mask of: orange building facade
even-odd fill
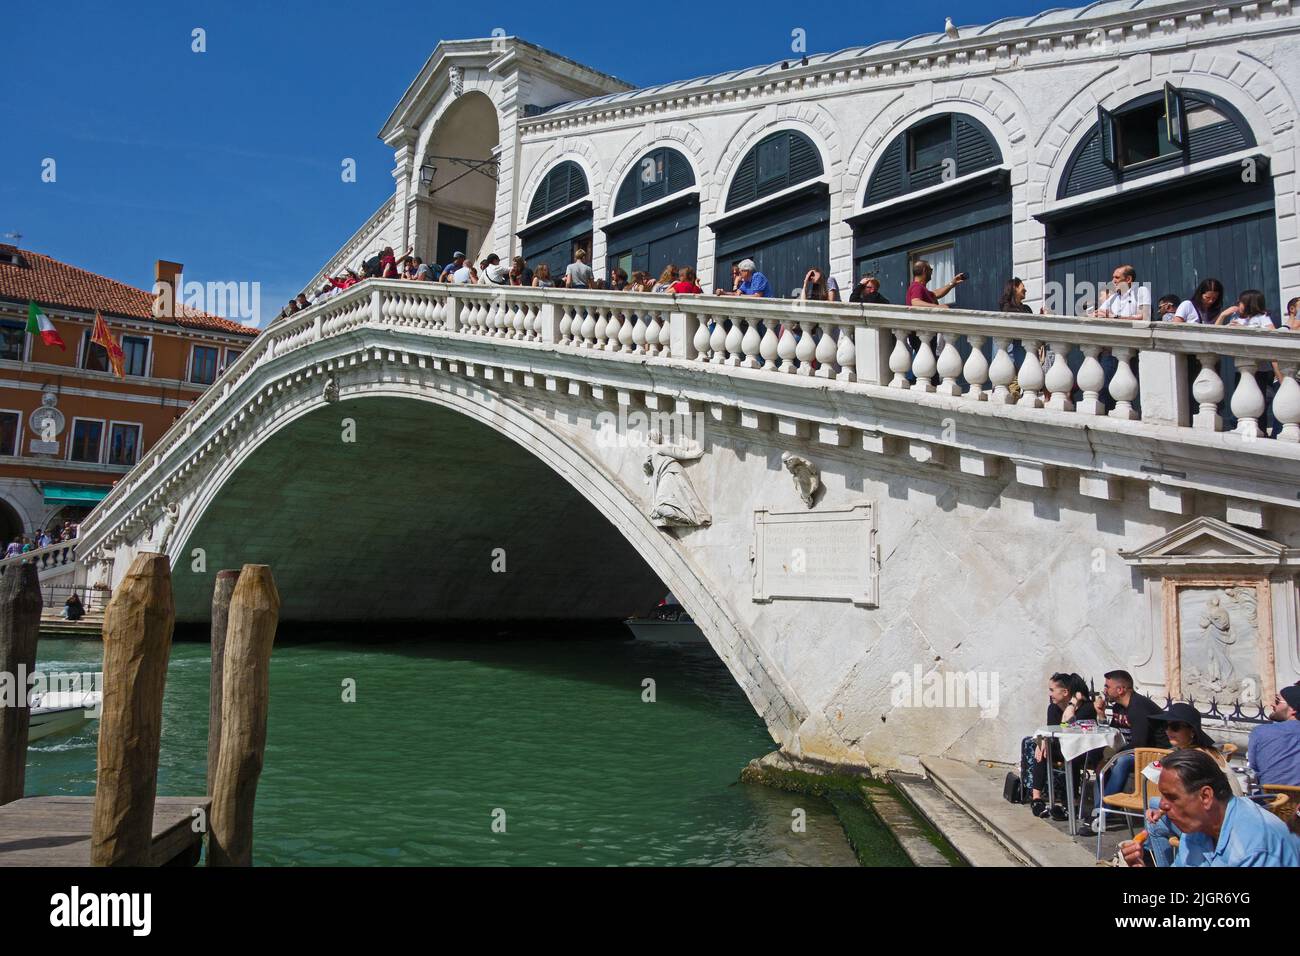
[[[179,296],[163,296],[159,305],[153,294],[42,255],[0,243],[0,541],[5,542],[82,517],[247,346],[258,330],[196,309],[170,306]],[[114,375],[104,349],[90,341],[96,311],[100,312],[124,351],[124,378]],[[54,325],[66,348],[45,344],[39,335],[26,332],[29,303],[34,301]],[[161,283],[174,283],[180,266],[159,261],[156,275]]]

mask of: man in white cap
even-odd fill
[[[715,288],[715,294],[733,296],[772,297],[773,293],[767,279],[761,272],[757,271],[756,263],[751,259],[743,259],[737,266],[741,280],[734,291],[729,291],[719,288]]]
[[[447,282],[457,282],[468,281],[468,277],[462,280],[456,278],[456,274],[461,270],[465,268],[465,253],[458,251],[453,253],[452,261],[443,269],[438,281]],[[465,273],[468,275],[468,269]]]

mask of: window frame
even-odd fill
[[[107,431],[105,435],[105,446],[103,450],[103,464],[119,467],[132,467],[139,463],[143,450],[143,423],[139,422],[120,420],[109,420]],[[136,428],[136,457],[134,461],[127,463],[115,462],[111,461],[113,429],[118,425]]]
[[[14,444],[12,454],[6,453],[3,448],[0,448],[0,456],[17,457],[21,457],[22,442],[25,422],[25,415],[21,410],[5,408],[0,408],[0,416],[7,414],[14,414],[17,418],[17,427],[15,431]]]
[[[5,321],[12,322],[13,326],[2,326],[16,332],[21,336],[16,357],[12,358],[7,358],[0,352],[0,360],[22,362],[26,360],[27,354],[27,341],[30,337],[25,330],[25,323],[19,319],[10,319],[6,317]]]
[[[107,423],[106,419],[87,416],[74,416],[70,424],[65,458],[68,462],[78,464],[90,464],[103,465],[104,444],[107,433],[106,427]],[[100,425],[100,433],[97,451],[98,457],[93,461],[77,459],[73,458],[73,452],[76,446],[76,430],[78,422],[85,422],[96,423]]]
[[[196,342],[191,344],[185,379],[186,384],[199,386],[206,388],[215,382],[219,376],[222,351],[222,346],[214,344],[205,344]],[[208,349],[214,352],[213,375],[212,380],[208,382],[200,382],[193,379],[196,355],[199,348]]]
[[[124,356],[124,375],[146,378],[151,377],[154,352],[152,345],[152,336],[142,334],[130,333],[124,331],[119,337]],[[126,348],[126,341],[129,338],[145,342],[145,351],[144,370],[137,376],[129,370]]]

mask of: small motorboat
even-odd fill
[[[103,692],[71,690],[42,693],[32,695],[28,738],[29,742],[58,733],[70,731],[82,725],[86,720],[99,718]]]
[[[705,636],[688,612],[670,594],[647,616],[626,619],[624,623],[637,640],[651,642],[681,644],[707,643]]]

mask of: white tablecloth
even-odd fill
[[[1074,726],[1063,728],[1059,726],[1041,728],[1035,732],[1035,737],[1052,737],[1058,740],[1063,757],[1069,762],[1093,750],[1108,747],[1123,747],[1124,739],[1120,731],[1111,727],[1102,725],[1090,731],[1083,731]]]

